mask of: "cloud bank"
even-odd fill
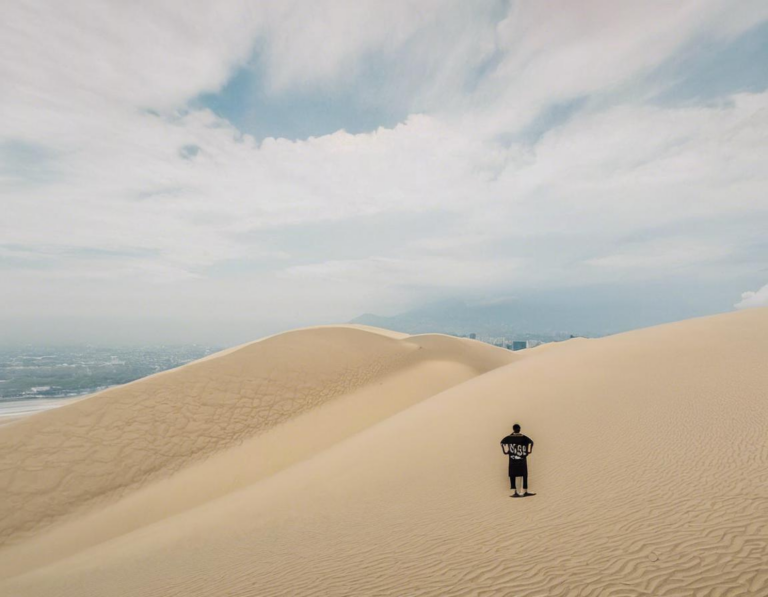
[[[740,301],[734,305],[737,309],[739,309],[758,307],[768,307],[768,284],[756,291],[749,291],[742,293]]]

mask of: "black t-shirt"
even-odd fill
[[[502,445],[507,445],[509,450],[509,458],[513,460],[526,460],[528,453],[528,445],[533,443],[531,439],[524,435],[520,434],[521,435],[510,435],[504,438],[501,442]]]

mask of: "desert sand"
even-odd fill
[[[596,340],[574,340],[516,354],[478,342],[438,335],[409,336],[362,326],[317,327],[280,334],[2,426],[0,436],[0,596],[185,596],[352,595],[679,596],[768,596],[768,309],[755,309],[639,330]],[[537,444],[529,460],[531,498],[511,499],[500,442],[516,421]]]

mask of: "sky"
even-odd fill
[[[578,299],[580,317],[599,327],[607,304],[616,329],[768,304],[768,4],[763,0],[579,0],[337,0],[99,1],[9,0],[0,10],[0,343],[243,342],[294,327],[347,321],[364,312],[390,315],[443,299],[540,301],[545,309],[566,309]]]

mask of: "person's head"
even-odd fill
[[[514,424],[513,427],[513,432],[515,433],[519,433],[521,429],[521,426],[518,424]]]

